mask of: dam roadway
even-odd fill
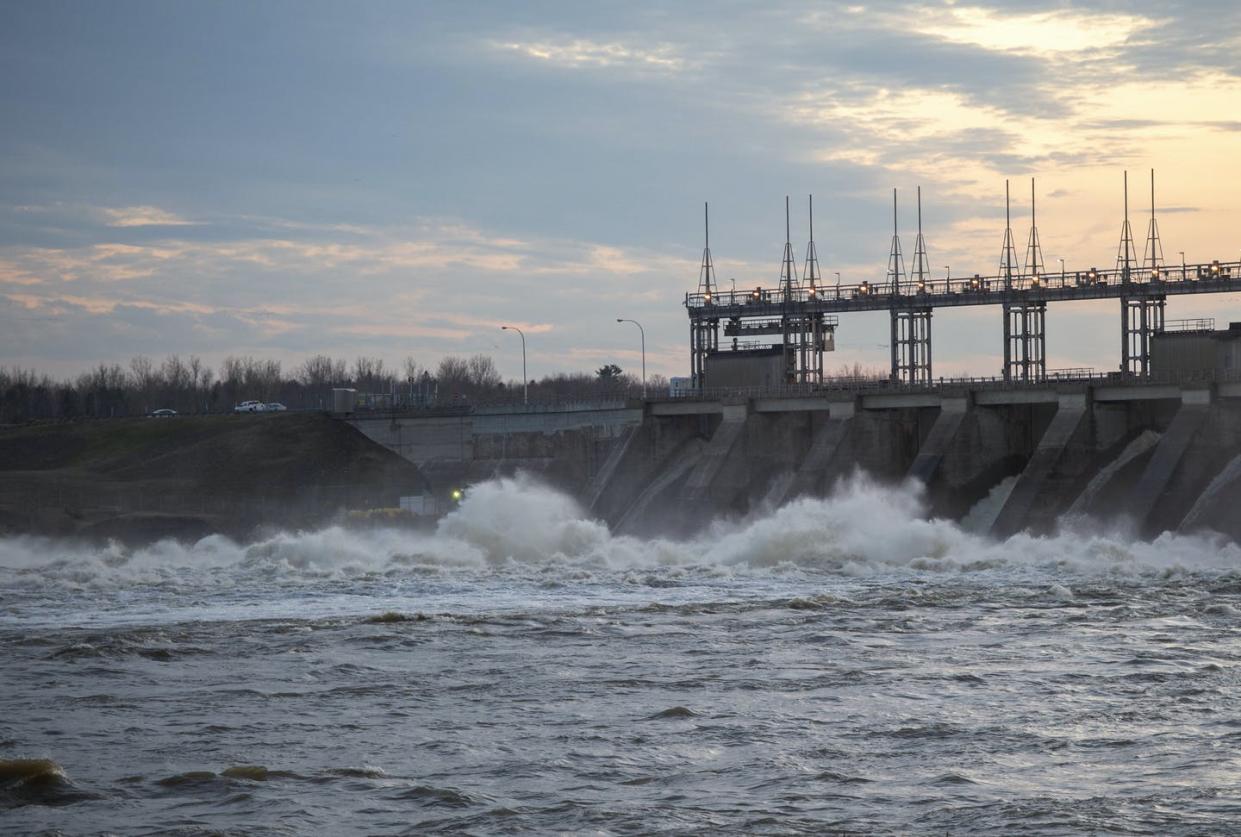
[[[837,482],[861,471],[883,482],[920,481],[930,514],[960,520],[982,499],[992,496],[982,526],[996,536],[1049,531],[1066,511],[1101,518],[1128,517],[1146,534],[1191,527],[1213,528],[1241,541],[1241,526],[1228,511],[1240,497],[1241,449],[1241,380],[1208,373],[1171,378],[1106,375],[1034,382],[970,379],[915,386],[866,381],[847,386],[821,385],[695,393],[689,397],[575,404],[479,407],[437,411],[360,412],[339,417],[420,468],[440,498],[469,483],[524,470],[565,491],[618,532],[687,536],[721,515],[741,515],[806,495],[827,496]]]

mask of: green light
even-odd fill
[[[460,489],[453,489],[451,493],[451,498],[455,501],[460,501],[463,496],[463,491]]]

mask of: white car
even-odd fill
[[[234,408],[234,413],[264,412],[266,408],[262,402],[255,400],[248,400],[237,404]]]
[[[286,411],[287,407],[281,403],[277,402],[272,402],[261,405],[263,411],[276,412]]]

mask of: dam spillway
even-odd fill
[[[354,414],[343,418],[367,435],[417,465],[438,494],[446,495],[455,487],[524,470],[571,494],[594,515],[620,531],[686,536],[720,516],[739,516],[803,496],[826,496],[840,480],[860,471],[882,481],[916,480],[923,484],[930,514],[960,520],[1002,480],[1016,478],[991,527],[995,536],[1050,531],[1066,511],[1102,518],[1129,517],[1147,536],[1180,527],[1193,508],[1193,525],[1241,537],[1228,512],[1233,482],[1211,484],[1241,452],[1241,379],[1197,375],[1159,380],[1114,376],[1039,382],[961,381],[932,386],[787,387],[593,404],[463,408],[446,415],[433,410]],[[1211,485],[1213,493],[1205,507],[1199,500]],[[1134,446],[1135,439],[1157,439],[1156,443]]]

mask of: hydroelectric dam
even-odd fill
[[[572,495],[617,531],[688,535],[720,515],[740,515],[807,495],[827,495],[835,483],[860,469],[880,481],[915,479],[925,484],[929,509],[935,515],[958,519],[999,485],[1006,489],[987,528],[996,535],[1049,530],[1062,513],[1131,518],[1150,536],[1166,529],[1214,528],[1241,539],[1234,509],[1241,491],[1241,381],[1134,382],[1097,380],[1033,384],[959,383],[919,389],[880,387],[799,393],[794,391],[651,399],[612,405],[577,405],[531,411],[491,408],[436,415],[433,411],[356,414],[347,419],[366,435],[416,464],[442,497],[458,486],[523,470]]]
[[[1065,514],[1128,522],[1149,537],[1167,530],[1213,529],[1241,541],[1241,516],[1232,513],[1241,499],[1241,322],[1216,330],[1213,319],[1167,320],[1169,296],[1241,293],[1241,261],[1165,264],[1156,221],[1152,171],[1150,217],[1144,256],[1139,259],[1129,223],[1126,173],[1123,224],[1115,269],[1044,270],[1031,190],[1031,224],[1025,260],[1018,260],[1009,219],[997,274],[933,280],[929,277],[919,195],[919,226],[912,269],[906,274],[895,220],[886,280],[827,285],[819,273],[810,203],[810,240],[801,266],[793,256],[786,199],[786,235],[780,280],[772,287],[718,289],[707,226],[697,292],[684,296],[690,326],[688,387],[637,401],[570,405],[519,405],[355,412],[341,418],[419,467],[439,496],[476,481],[524,471],[567,492],[620,533],[688,535],[721,515],[745,516],[807,495],[821,496],[858,471],[880,481],[918,481],[931,514],[959,520],[988,497],[971,524],[996,536],[1050,531]],[[1119,362],[1112,372],[1047,369],[1045,323],[1056,302],[1117,299],[1121,323]],[[1002,374],[994,378],[947,379],[933,376],[931,326],[936,308],[999,305],[1003,324]],[[824,354],[834,350],[841,319],[861,310],[889,312],[891,373],[885,380],[842,380],[824,376]]]

